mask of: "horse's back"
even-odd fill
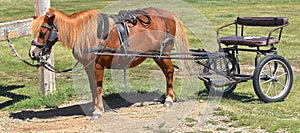
[[[176,21],[176,16],[175,14],[170,12],[163,9],[153,8],[146,8],[145,11],[149,13],[153,19],[155,24],[159,26],[157,26],[158,29],[164,31],[162,32],[166,32],[166,27],[167,25],[169,29],[171,34],[172,35],[174,36],[175,35]]]
[[[151,8],[145,8],[144,11],[148,13],[150,15],[151,19],[151,23],[147,26],[143,25],[142,23],[138,23],[137,25],[130,28],[129,38],[130,44],[129,50],[152,51],[158,51],[163,43],[163,41],[167,38],[167,34],[169,34],[174,37],[175,36],[176,28],[176,23],[175,18],[176,16],[174,14],[167,11],[161,9]],[[141,17],[141,19],[146,19],[143,17]]]
[[[129,46],[125,49],[129,51],[147,52],[152,51],[156,51],[160,52],[162,46],[164,42],[170,35],[173,40],[176,33],[176,16],[172,13],[162,9],[152,8],[145,8],[143,9],[138,9],[147,13],[151,19],[151,23],[147,25],[139,21],[136,25],[128,24],[128,36]],[[122,45],[119,38],[118,29],[116,28],[111,32],[113,32],[109,38],[112,38],[108,42],[107,47],[116,48],[120,48]],[[113,62],[117,63],[123,59],[119,57],[102,57],[105,62],[105,66],[110,69],[109,65],[111,62],[107,63],[107,60],[113,59],[112,64]],[[142,57],[134,57],[131,62],[130,67],[134,67],[143,62],[146,59]],[[164,47],[164,52],[169,52],[173,49],[173,44],[169,45],[170,43]],[[134,14],[143,21],[147,21],[148,18],[143,14]]]

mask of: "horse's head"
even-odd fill
[[[48,11],[46,15],[39,18],[41,20],[37,20],[37,18],[38,17],[33,17],[36,19],[33,21],[40,21],[38,25],[39,27],[34,28],[37,29],[33,35],[35,35],[35,37],[31,44],[31,47],[29,51],[29,55],[32,60],[37,60],[42,56],[46,55],[50,55],[52,47],[59,39],[58,29],[54,22],[55,15],[52,13]]]

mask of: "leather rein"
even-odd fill
[[[13,54],[15,56],[19,59],[24,63],[32,67],[36,67],[38,68],[42,66],[43,67],[48,70],[52,72],[59,73],[63,73],[73,71],[75,68],[79,63],[77,60],[77,63],[71,68],[63,70],[59,70],[57,69],[47,61],[49,59],[50,55],[43,56],[44,52],[51,50],[51,49],[54,44],[53,45],[49,45],[49,42],[57,41],[58,37],[58,32],[57,28],[55,24],[54,24],[51,26],[42,25],[42,27],[46,28],[51,31],[50,34],[49,38],[48,38],[46,43],[42,44],[39,43],[33,40],[31,45],[38,47],[41,49],[38,56],[37,64],[33,63],[35,62],[29,63],[31,62],[27,61],[18,54],[9,36],[8,30],[4,29],[4,34],[7,40]],[[76,71],[80,71],[83,70],[86,66]]]

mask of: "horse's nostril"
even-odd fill
[[[35,53],[33,52],[30,53],[30,57],[32,60],[36,59]]]

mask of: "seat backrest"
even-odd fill
[[[288,23],[288,19],[283,17],[237,17],[237,19],[235,21],[236,24],[250,26],[279,26],[284,25]]]

